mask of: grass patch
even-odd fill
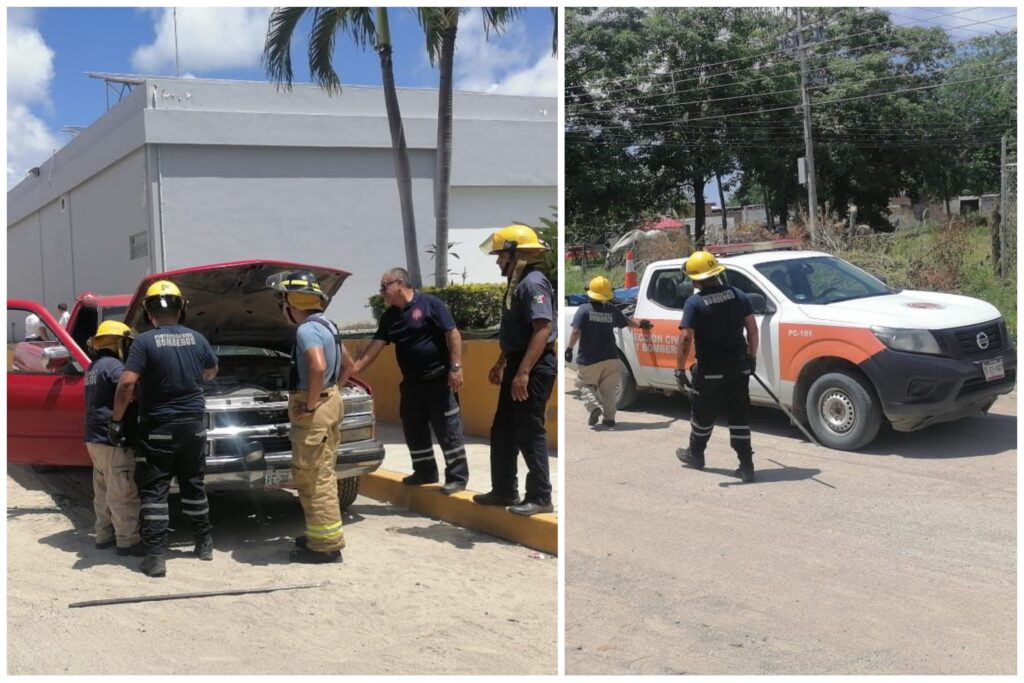
[[[625,266],[619,266],[608,268],[597,266],[588,266],[586,270],[576,266],[567,266],[563,276],[565,283],[565,294],[583,294],[586,286],[592,278],[603,275],[609,279],[614,289],[624,286]],[[638,274],[638,282],[642,274]]]

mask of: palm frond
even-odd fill
[[[291,44],[294,31],[301,18],[309,8],[302,7],[296,8],[279,8],[274,9],[268,21],[268,31],[264,49],[261,59],[269,79],[277,84],[278,88],[283,85],[288,89],[292,88],[293,74],[290,52]]]
[[[346,8],[315,8],[312,26],[310,32],[308,50],[308,59],[311,76],[314,81],[330,95],[341,91],[341,82],[333,66],[333,51],[335,38],[338,30],[344,25]]]
[[[429,7],[415,9],[416,14],[425,35],[427,55],[433,67],[440,58],[444,31],[457,21],[461,8]]]
[[[489,39],[491,31],[499,36],[509,23],[520,17],[523,13],[523,8],[497,7],[485,7],[480,9],[482,10],[482,16],[485,32],[485,36]]]

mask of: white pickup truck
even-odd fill
[[[840,450],[861,449],[874,439],[884,418],[898,431],[910,431],[988,411],[998,396],[1015,387],[1016,352],[998,309],[984,301],[959,295],[895,289],[846,261],[825,253],[780,249],[778,242],[709,246],[725,267],[728,283],[750,294],[760,334],[756,373],[823,445]],[[674,375],[679,324],[685,299],[693,294],[693,284],[682,272],[683,258],[651,263],[645,271],[630,315],[653,322],[653,329],[624,329],[616,332],[621,364],[618,408],[628,408],[642,389],[679,392]],[[755,405],[775,405],[773,398],[751,377],[750,398]],[[564,311],[567,338],[575,306]]]

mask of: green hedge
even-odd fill
[[[486,329],[496,327],[500,324],[502,299],[507,285],[503,284],[492,284],[451,285],[443,288],[424,287],[420,291],[434,295],[444,302],[452,314],[456,324],[460,330]],[[378,294],[370,297],[369,302],[375,319],[379,320],[386,307],[383,298]]]

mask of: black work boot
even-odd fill
[[[466,489],[466,482],[455,481],[444,484],[441,488],[441,492],[446,495],[450,495],[462,491]]]
[[[602,414],[601,408],[594,408],[590,413],[588,420],[588,426],[595,426],[600,418]]]
[[[118,547],[116,551],[118,556],[124,556],[141,557],[145,555],[145,547],[143,543],[139,542],[134,545],[125,547]]]
[[[474,502],[481,505],[496,506],[505,506],[505,507],[518,505],[521,502],[517,495],[509,497],[498,494],[491,490],[490,492],[482,494],[478,494],[473,497]]]
[[[420,485],[438,483],[439,479],[439,475],[436,471],[432,475],[419,472],[414,472],[414,473],[403,478],[402,483],[406,485]]]
[[[105,549],[112,547],[116,544],[116,539],[112,538],[110,540],[104,541],[99,541],[95,542],[95,548],[100,550]]]
[[[755,481],[755,470],[752,462],[746,463],[741,462],[739,467],[735,472],[738,477],[742,479],[742,481],[747,483]]]
[[[704,458],[702,454],[698,456],[688,448],[678,448],[676,451],[677,458],[685,465],[700,470],[704,468],[705,464]]]
[[[294,539],[294,543],[297,548],[301,548],[303,549],[307,548],[308,541],[308,537],[304,534],[299,536]]]
[[[162,577],[166,576],[166,562],[163,555],[146,555],[141,565],[141,572],[150,577]]]
[[[291,562],[312,564],[343,562],[342,553],[338,550],[327,552],[320,552],[308,549],[307,547],[299,547],[289,552],[289,558]]]
[[[614,428],[616,424],[615,420],[613,419],[609,419],[605,418],[607,419],[602,420],[602,425],[609,428]]]
[[[212,561],[213,557],[213,544],[211,536],[208,534],[196,541],[194,552],[200,560],[208,561]]]
[[[519,505],[509,507],[508,510],[513,513],[522,516],[531,516],[536,514],[553,512],[554,508],[551,502],[542,503],[527,501]]]

